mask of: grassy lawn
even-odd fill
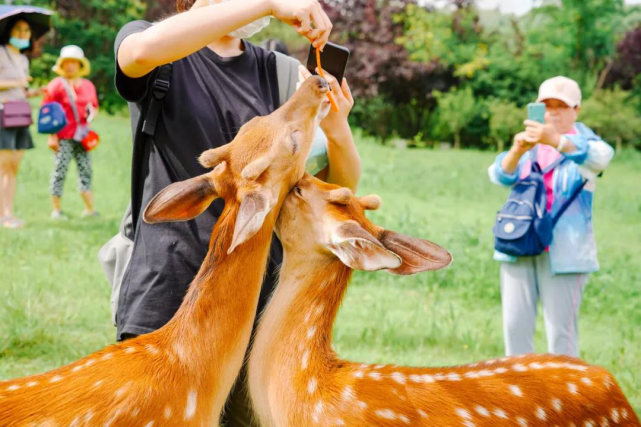
[[[492,228],[494,214],[506,197],[506,191],[489,183],[486,171],[495,154],[470,151],[395,150],[358,137],[364,168],[360,194],[377,193],[383,197],[384,207],[370,218],[387,228],[432,240],[451,250],[456,260],[448,270],[409,277],[396,277],[382,273],[356,274],[335,327],[335,345],[341,356],[357,361],[437,366],[469,362],[503,355],[498,266],[492,259]],[[94,191],[101,218],[84,220],[78,218],[82,207],[76,191],[76,169],[71,167],[62,206],[72,219],[65,224],[49,221],[48,183],[53,161],[44,138],[37,137],[37,148],[27,154],[20,173],[16,213],[28,222],[28,228],[20,230],[0,230],[0,379],[42,372],[72,361],[114,341],[115,329],[110,323],[109,304],[110,290],[95,257],[99,247],[115,233],[129,196],[130,127],[127,118],[102,116],[96,125],[104,140],[94,155]],[[602,269],[590,279],[580,316],[581,355],[586,361],[607,367],[616,377],[639,414],[641,407],[641,266],[637,258],[641,253],[641,156],[638,152],[619,155],[598,185],[596,196],[595,223]],[[539,318],[536,339],[538,351],[546,351],[543,324]]]

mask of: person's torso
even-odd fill
[[[231,142],[242,125],[257,116],[266,115],[277,109],[279,100],[275,61],[273,55],[246,42],[246,50],[238,57],[225,59],[206,48],[174,63],[169,91],[163,102],[160,116],[153,139],[141,138],[135,143],[146,141],[139,176],[132,176],[134,189],[139,188],[140,199],[131,203],[140,203],[140,212],[157,193],[171,183],[208,172],[196,160],[202,152]],[[124,321],[136,324],[141,322],[140,313],[155,317],[149,322],[158,326],[169,320],[182,301],[188,285],[198,270],[206,254],[212,229],[224,205],[222,200],[216,200],[205,212],[192,221],[151,225],[145,224],[139,215],[137,219],[133,255],[122,287],[130,286],[125,299],[120,305],[121,314],[127,312],[132,317]],[[149,98],[130,106],[133,121],[138,119]]]
[[[29,75],[29,63],[28,59],[25,55],[12,52],[7,46],[0,46],[0,80],[5,80],[14,81],[23,79]],[[22,88],[15,87],[0,91],[0,102],[20,100],[25,100],[26,98],[25,90]]]
[[[58,133],[59,138],[68,139],[73,137],[78,125],[73,109],[72,102],[75,106],[81,125],[86,125],[89,114],[88,110],[88,106],[96,102],[96,94],[94,85],[88,79],[79,79],[73,83],[68,82],[71,92],[71,97],[65,87],[63,77],[57,77],[50,83],[50,87],[54,94],[51,100],[61,104],[65,113],[67,120],[67,126]]]

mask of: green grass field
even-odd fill
[[[492,227],[494,214],[506,197],[506,191],[489,183],[486,171],[495,154],[470,151],[395,150],[358,137],[364,168],[359,194],[377,193],[383,197],[383,208],[369,216],[383,227],[432,240],[451,250],[456,260],[448,270],[409,277],[396,277],[382,273],[356,273],[335,327],[335,345],[340,355],[351,360],[433,366],[465,363],[503,355],[498,266],[492,259]],[[27,154],[20,173],[16,212],[29,223],[25,230],[0,230],[0,379],[42,372],[72,361],[114,341],[115,329],[110,325],[109,303],[110,289],[96,260],[96,252],[116,231],[129,194],[130,127],[127,118],[102,116],[96,125],[104,140],[94,155],[96,204],[103,217],[84,221],[78,217],[82,207],[76,191],[76,170],[71,169],[62,206],[72,219],[65,224],[49,221],[48,182],[52,167],[52,155],[42,137],[37,138],[37,148]],[[580,313],[581,355],[586,361],[608,368],[621,384],[637,412],[641,412],[641,266],[638,258],[641,254],[641,154],[628,152],[618,156],[597,187],[595,220],[602,270],[591,278]],[[541,318],[536,335],[537,351],[545,352],[545,337]]]

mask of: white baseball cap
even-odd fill
[[[562,76],[558,76],[549,79],[543,82],[540,87],[537,102],[541,102],[548,99],[557,99],[564,102],[569,106],[573,108],[581,105],[582,95],[580,88],[577,82],[569,78]]]

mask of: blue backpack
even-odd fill
[[[40,109],[38,120],[38,132],[42,134],[55,134],[61,131],[67,124],[67,117],[61,104],[57,102],[51,102],[43,105]]]
[[[547,197],[543,176],[567,159],[562,157],[542,171],[538,162],[533,161],[530,174],[514,184],[506,202],[498,213],[493,230],[495,238],[495,250],[502,253],[518,257],[539,255],[552,243],[553,229],[560,217],[576,198],[587,182],[586,180],[578,187],[564,205],[562,205],[553,217],[547,210]],[[537,158],[534,153],[533,158]]]

